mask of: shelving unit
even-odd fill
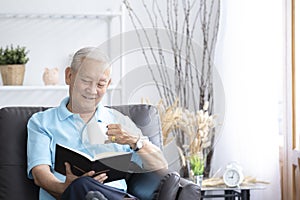
[[[60,101],[65,97],[68,95],[68,90],[67,86],[1,86],[0,89],[0,107],[11,106],[55,106],[59,105]]]
[[[58,105],[62,98],[68,95],[68,87],[63,85],[59,86],[27,86],[0,86],[0,107],[9,106],[53,106]],[[112,34],[112,19],[117,18],[119,19],[120,28],[120,33],[122,33],[124,29],[124,21],[123,17],[124,13],[122,6],[119,12],[113,12],[109,11],[92,14],[71,14],[63,13],[65,14],[53,13],[0,13],[0,20],[10,19],[14,20],[21,19],[33,20],[31,19],[46,20],[90,20],[101,20],[106,22],[107,31],[106,35],[107,39],[111,38]],[[105,98],[106,104],[110,104],[111,94],[113,90],[118,90],[120,94],[119,100],[119,104],[123,104],[123,87],[111,85],[108,90],[107,97]],[[121,56],[119,71],[119,79],[120,81],[124,73],[124,62]],[[111,57],[111,47],[110,40],[108,40],[107,51],[108,56]],[[123,40],[121,37],[120,46],[120,53],[123,49]]]
[[[41,14],[35,13],[0,13],[0,18],[5,19],[10,19],[8,18],[15,19],[106,19],[110,17],[112,18],[116,17],[120,17],[122,16],[122,12],[101,12],[103,13],[89,14],[57,14],[53,13],[51,14],[39,13]]]
[[[68,95],[68,85],[57,85],[55,86],[0,86],[0,107],[13,106],[55,106],[59,105],[60,101]],[[108,88],[106,96],[103,101],[108,101],[111,97],[111,92],[115,90],[120,90],[122,89],[114,86]]]
[[[68,90],[68,86],[66,85],[53,85],[55,86],[49,85],[51,86],[0,86],[0,92],[9,91],[28,91],[39,90],[46,91],[53,90],[66,91]]]

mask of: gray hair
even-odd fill
[[[108,57],[98,48],[94,47],[86,47],[79,50],[74,54],[71,64],[71,69],[75,71],[77,71],[80,67],[84,60],[88,58],[89,59],[93,59],[100,62],[102,65],[104,70],[105,70],[109,68],[111,72],[111,65],[110,65]]]

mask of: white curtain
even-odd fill
[[[225,166],[229,161],[238,161],[242,166],[245,174],[270,183],[264,190],[251,191],[251,199],[260,200],[270,199],[274,200],[281,199],[280,186],[279,155],[279,148],[278,144],[279,132],[279,102],[282,88],[283,50],[284,33],[283,26],[283,2],[278,0],[267,0],[263,1],[255,0],[228,0],[222,2],[221,24],[220,28],[218,44],[216,54],[216,66],[223,82],[225,97],[225,119],[221,135],[216,146],[213,160],[212,173]]]

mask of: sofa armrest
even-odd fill
[[[178,193],[178,195],[177,199],[179,200],[196,199],[200,199],[201,195],[201,190],[200,186],[190,181],[183,178],[181,178],[180,181],[180,185]]]
[[[165,169],[163,170],[155,171],[151,172],[137,173],[132,174],[128,180],[127,178],[128,193],[133,195],[140,199],[147,200],[159,200],[157,199],[166,200],[172,200],[176,199],[177,193],[179,189],[180,176],[177,172],[173,172],[169,170]]]

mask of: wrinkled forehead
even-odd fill
[[[78,75],[93,76],[97,75],[98,76],[104,75],[109,76],[110,76],[110,67],[109,63],[93,59],[89,58],[84,58],[81,63],[77,71]]]

